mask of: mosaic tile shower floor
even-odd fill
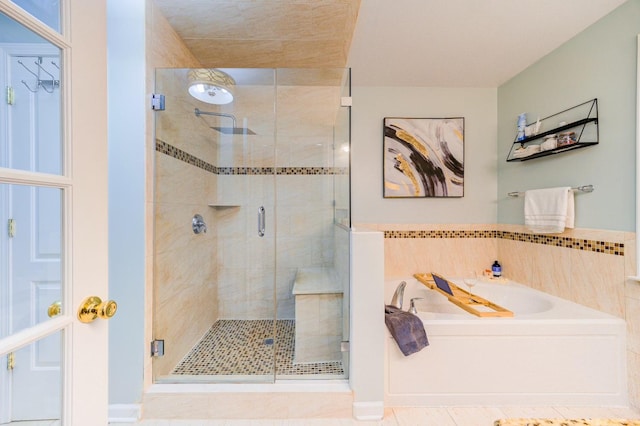
[[[299,375],[330,375],[345,376],[341,362],[329,362],[294,364],[295,320],[277,320],[275,327],[275,339],[273,321],[269,320],[219,320],[214,325],[175,368],[171,374],[178,375],[266,375],[273,374],[274,346],[275,350],[276,376]]]

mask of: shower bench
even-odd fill
[[[334,361],[342,360],[341,347],[343,323],[342,319],[343,305],[343,289],[333,268],[319,267],[315,268],[301,268],[297,270],[292,291],[295,299],[295,348],[294,363],[308,363]]]

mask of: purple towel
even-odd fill
[[[419,317],[409,312],[405,312],[394,306],[385,305],[385,323],[391,334],[395,340],[403,354],[407,356],[421,350],[429,344],[423,324]]]

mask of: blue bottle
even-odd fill
[[[491,270],[492,268],[492,273],[493,277],[497,278],[501,276],[502,270],[501,266],[497,260],[493,263]]]

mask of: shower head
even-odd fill
[[[248,128],[228,127],[218,127],[212,126],[211,128],[221,133],[226,134],[238,134],[255,135],[256,133],[252,131],[252,130]]]
[[[250,129],[242,127],[240,128],[236,127],[236,117],[231,114],[212,112],[201,111],[197,108],[195,108],[194,112],[196,116],[207,115],[229,118],[233,120],[233,127],[219,127],[211,126],[212,129],[216,130],[221,133],[226,134],[235,134],[253,135],[257,134]]]

